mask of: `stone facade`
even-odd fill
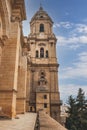
[[[26,57],[22,55],[23,42],[22,25],[22,21],[26,19],[25,8],[24,4],[24,0],[0,0],[0,107],[4,114],[9,117],[11,118],[16,116],[16,112],[20,112],[24,113],[25,111],[25,107],[26,99],[25,101],[26,93],[26,79],[26,73],[27,69],[26,66],[23,65],[27,59]],[[21,78],[22,80],[22,81],[20,80]],[[21,109],[18,108],[20,107]],[[23,81],[23,85],[22,83]]]
[[[30,46],[30,54],[28,66],[28,71],[30,79],[29,86],[30,90],[29,103],[29,111],[37,112],[38,111],[41,109],[42,109],[51,116],[58,121],[60,120],[60,96],[58,88],[58,68],[59,64],[57,63],[56,52],[56,42],[57,40],[52,30],[53,24],[53,22],[49,15],[44,11],[42,7],[40,7],[40,8],[36,13],[31,20],[30,25],[30,33],[28,37],[28,42]],[[28,106],[27,107],[28,109]]]

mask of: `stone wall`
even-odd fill
[[[2,103],[4,103],[5,108],[2,107],[4,105],[2,105],[0,101],[0,107],[1,105],[2,109],[6,114],[8,113],[4,111],[7,110],[5,111],[10,110],[12,110],[8,112],[10,112],[10,116],[13,116],[11,117],[15,116],[16,112],[16,98],[17,86],[16,82],[17,84],[17,73],[18,69],[17,71],[18,67],[17,69],[16,64],[18,64],[17,60],[17,56],[16,54],[18,50],[16,49],[17,45],[18,44],[14,44],[17,43],[17,39],[7,39],[6,44],[3,48],[2,55],[1,65],[0,70],[0,75],[1,73],[0,80],[0,94],[3,94],[3,101]],[[9,98],[9,92],[11,93]]]
[[[26,17],[25,14],[24,0],[9,0],[11,1],[4,0],[0,0],[0,34],[0,107],[1,107],[4,114],[12,118],[16,116],[16,102],[18,87],[18,76],[19,54],[20,47],[23,43],[22,28],[21,24],[22,22],[25,18]],[[26,91],[25,89],[27,88],[24,88],[25,92]],[[1,46],[2,43],[3,46]],[[25,74],[23,73],[22,73],[23,75]]]

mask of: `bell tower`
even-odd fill
[[[51,18],[47,13],[46,10],[45,12],[41,6],[39,9],[32,18],[30,22],[30,33],[28,37],[28,42],[30,45],[30,62],[28,63],[29,67],[28,72],[30,77],[29,88],[30,93],[29,98],[29,111],[37,112],[38,111],[42,109],[43,110],[56,120],[59,121],[60,119],[60,98],[58,86],[58,68],[59,64],[57,63],[56,52],[56,42],[57,40],[54,34],[52,29],[53,25],[53,22]]]

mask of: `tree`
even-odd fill
[[[66,127],[67,128],[70,130],[77,130],[76,127],[77,115],[76,117],[77,113],[77,110],[76,101],[71,95],[68,100],[69,108],[68,106],[68,111],[66,111],[68,114],[69,115],[66,119],[66,125],[65,123]]]
[[[85,94],[81,88],[80,88],[78,92],[78,94],[76,100],[77,107],[78,113],[78,119],[79,123],[78,130],[87,130],[87,100],[85,98]],[[79,129],[79,127],[80,127],[80,128]]]
[[[66,121],[65,125],[67,129],[68,127],[68,130],[87,130],[87,100],[85,98],[85,94],[81,88],[78,90],[78,93],[76,98],[74,98],[71,96],[69,97],[68,102],[69,106],[67,111],[68,115],[67,119],[66,117]]]

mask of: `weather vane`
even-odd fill
[[[40,0],[40,7],[42,7],[42,0]]]
[[[38,9],[43,10],[42,4],[42,0],[40,0],[40,8]]]

